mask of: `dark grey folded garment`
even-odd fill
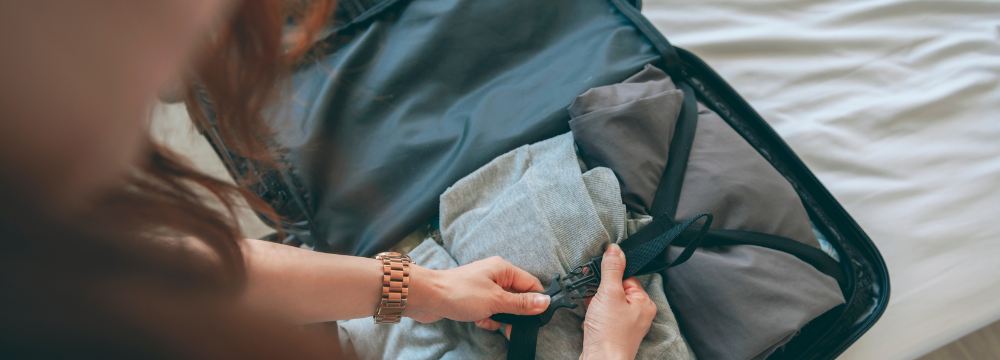
[[[788,253],[755,246],[739,245],[698,249],[685,264],[664,270],[665,291],[689,344],[700,359],[763,359],[785,344],[809,321],[844,302],[838,282]],[[782,175],[722,119],[709,109],[699,105],[699,118],[675,218],[680,222],[706,210],[714,214],[713,228],[750,231],[778,235],[819,248],[809,217],[796,192]],[[619,179],[624,203],[631,209],[641,213],[648,210],[666,164],[670,142],[684,95],[675,88],[667,75],[655,67],[648,66],[623,83],[591,89],[577,98],[569,109],[572,118],[570,125],[582,159],[588,168],[602,166],[611,168]],[[681,249],[671,247],[668,257],[675,258]]]
[[[740,360],[765,358],[787,342],[809,321],[844,302],[838,282],[788,253],[751,245],[699,248],[685,264],[664,270],[667,297],[677,314],[678,321],[693,350],[702,360],[725,359]],[[699,104],[699,118],[676,215],[678,222],[705,211],[714,213],[713,228],[752,231],[783,236],[819,248],[809,217],[796,192],[785,178],[716,113]],[[669,258],[677,257],[682,249],[671,246]]]
[[[714,112],[699,104],[699,115],[694,141],[690,154],[675,219],[687,219],[702,212],[708,211],[714,214],[713,228],[746,230],[782,236],[819,248],[819,244],[813,232],[809,217],[797,193],[788,181],[741,136]]]
[[[836,281],[790,254],[766,248],[748,245],[740,245],[698,249],[685,264],[664,271],[665,289],[668,301],[674,309],[681,330],[699,359],[730,359],[734,360],[763,359],[785,344],[808,322],[836,306],[844,303],[843,296]],[[671,246],[669,256],[673,258],[679,255],[682,249]]]
[[[624,204],[629,208],[643,214],[647,214],[666,165],[673,131],[683,100],[683,92],[675,88],[669,76],[656,67],[647,65],[643,70],[619,84],[594,88],[577,97],[568,110],[572,119],[569,124],[578,148],[580,157],[588,168],[605,167],[613,169],[619,181]]]

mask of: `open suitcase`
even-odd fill
[[[667,72],[671,78],[722,118],[788,180],[801,199],[812,222],[839,255],[839,283],[846,302],[810,322],[782,349],[768,359],[832,359],[839,355],[878,320],[888,303],[889,283],[886,265],[871,240],[768,124],[728,84],[694,54],[672,46],[640,13],[641,0],[553,0],[549,1],[519,0],[485,1],[459,0],[340,0],[334,26],[320,44],[325,55],[298,68],[287,95],[290,100],[274,112],[278,145],[287,150],[283,171],[258,174],[254,163],[229,151],[215,128],[203,131],[237,180],[255,172],[262,180],[253,189],[284,217],[278,225],[291,235],[280,241],[293,245],[304,244],[318,251],[368,256],[385,250],[436,215],[439,195],[453,183],[506,151],[569,131],[567,106],[588,88],[617,83],[651,63]],[[203,103],[211,116],[209,99]]]

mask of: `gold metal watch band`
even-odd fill
[[[382,296],[374,320],[375,324],[395,324],[400,322],[405,307],[408,294],[409,280],[409,265],[413,263],[407,255],[393,252],[383,252],[374,257],[383,262],[383,285]]]

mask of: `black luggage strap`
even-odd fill
[[[811,265],[821,272],[844,284],[845,276],[839,263],[821,250],[794,240],[775,235],[747,231],[711,229],[712,215],[706,212],[697,215],[679,224],[673,221],[676,215],[684,178],[697,126],[698,110],[697,98],[692,88],[686,82],[674,80],[677,87],[684,92],[684,101],[670,146],[667,165],[656,192],[650,213],[659,215],[649,224],[619,244],[626,257],[626,268],[623,278],[657,272],[680,264],[689,259],[699,246],[755,245],[788,253]],[[570,300],[593,297],[600,282],[601,256],[596,256],[585,264],[578,266],[565,277],[555,276],[549,288],[543,293],[551,296],[550,306],[541,314],[533,316],[520,316],[509,314],[494,314],[490,319],[511,325],[511,330],[507,360],[534,360],[539,328],[550,321],[555,310],[564,307],[572,309],[578,305]],[[668,245],[683,246],[684,250],[674,260],[666,261]],[[706,218],[700,229],[689,228],[702,217]]]
[[[675,224],[666,217],[660,217],[619,244],[626,258],[626,265],[622,279],[657,272],[666,268],[678,265],[687,260],[707,234],[712,222],[712,214],[703,212],[680,224]],[[559,275],[554,276],[548,289],[542,293],[551,296],[549,307],[539,315],[526,316],[507,314],[495,314],[490,318],[496,321],[512,325],[507,359],[535,359],[538,330],[550,321],[555,311],[561,308],[575,309],[579,304],[571,301],[595,296],[601,277],[601,263],[604,256],[598,255],[585,264],[577,266],[564,278]],[[674,240],[678,239],[683,232],[702,218],[706,219],[692,238],[688,239],[684,251],[675,259],[668,262],[656,259]]]
[[[648,274],[681,264],[689,258],[709,231],[712,219],[711,213],[699,214],[677,225],[674,221],[682,184],[695,134],[698,114],[697,99],[692,88],[684,82],[675,80],[676,86],[684,92],[684,100],[670,145],[667,164],[657,189],[650,212],[657,215],[652,222],[619,244],[626,258],[626,267],[623,279],[638,275]],[[564,307],[572,309],[578,305],[570,300],[595,296],[600,280],[601,256],[596,256],[586,263],[576,267],[565,279],[555,276],[549,288],[543,293],[551,296],[550,306],[542,314],[531,316],[521,316],[509,314],[494,314],[490,319],[511,325],[511,330],[507,360],[531,360],[535,358],[538,329],[549,322],[555,310]],[[704,217],[705,221],[693,237],[687,237],[683,252],[674,260],[667,262],[663,261],[667,246],[677,239],[698,220]]]
[[[650,214],[658,214],[669,219],[675,218],[687,166],[694,140],[698,121],[698,109],[697,98],[692,88],[685,82],[675,81],[676,86],[683,91],[683,103],[670,144],[667,164],[659,183],[651,205]]]

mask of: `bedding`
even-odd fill
[[[913,359],[1000,318],[1000,220],[1000,45],[1000,2],[951,1],[935,2],[893,0],[873,1],[805,1],[799,0],[713,1],[646,0],[642,11],[673,44],[697,54],[726,79],[781,135],[876,243],[889,266],[892,284],[890,304],[880,321],[839,358],[844,359]]]

